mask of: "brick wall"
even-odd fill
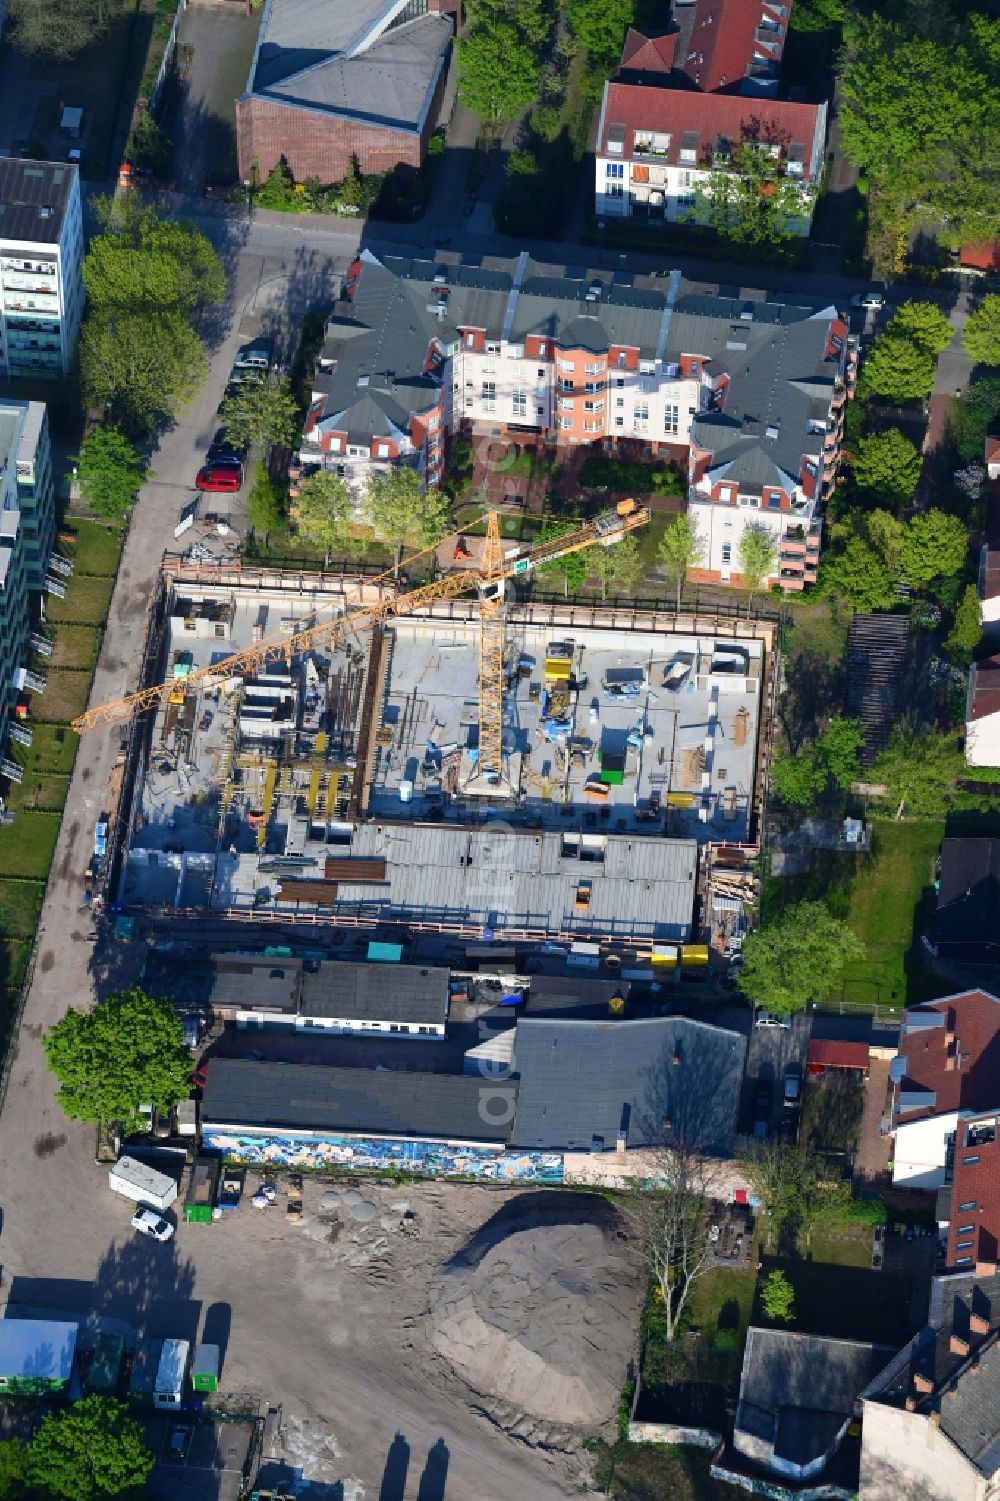
[[[253,157],[258,158],[260,178],[265,178],[284,155],[297,182],[312,178],[324,184],[342,181],[354,159],[363,174],[385,173],[399,167],[418,169],[423,163],[427,140],[435,127],[448,69],[442,68],[436,93],[422,134],[326,114],[253,97],[236,100],[239,175],[241,182],[250,179]]]

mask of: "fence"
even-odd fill
[[[158,73],[148,98],[147,112],[155,118],[155,113],[160,94],[175,53],[181,19],[188,0],[177,0],[177,7],[167,42],[165,46]]]

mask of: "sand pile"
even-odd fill
[[[611,1417],[635,1342],[636,1321],[642,1288],[642,1273],[633,1250],[627,1244],[615,1211],[606,1201],[574,1195],[527,1196],[501,1211],[438,1276],[432,1299],[432,1343],[441,1356],[477,1391],[542,1420],[593,1431]]]

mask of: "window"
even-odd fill
[[[615,387],[618,389],[623,389],[626,383],[624,377],[615,377]]]
[[[468,332],[465,337],[466,341],[466,348],[474,348],[476,340],[474,332]]]
[[[679,430],[679,409],[677,405],[667,403],[664,409],[664,432],[669,435],[676,435]]]
[[[965,1256],[957,1257],[955,1264],[958,1265],[966,1265],[971,1264],[973,1257],[966,1255]]]
[[[603,411],[604,407],[603,399],[596,401],[584,401],[584,411],[594,413]]]
[[[376,443],[376,457],[382,459],[386,459],[390,457],[391,450],[389,442],[380,442]]]
[[[973,1246],[972,1240],[958,1241],[955,1248],[960,1251],[971,1250]]]
[[[585,381],[584,388],[585,393],[590,394],[597,393],[601,388],[602,383],[598,381]]]
[[[618,368],[625,368],[626,364],[626,354],[623,352],[619,352],[617,359]]]
[[[639,365],[639,370],[641,374],[655,374],[655,362],[648,360],[640,360]]]
[[[544,367],[539,367],[536,371],[536,378],[543,381],[546,375],[546,371]]]
[[[545,413],[545,408],[541,405],[536,405],[536,415],[539,417],[543,417]]]
[[[723,565],[727,565],[731,563],[732,553],[732,543],[727,541],[722,544],[722,561]]]
[[[980,1158],[978,1154],[974,1154],[969,1156],[965,1156],[962,1161],[962,1165],[965,1166],[975,1165],[980,1162]]]
[[[620,397],[617,397],[615,402],[616,408],[624,408],[624,398]]]
[[[492,364],[488,364],[483,367],[483,375],[495,375],[497,367]]]
[[[634,422],[636,426],[644,426],[648,423],[649,415],[649,408],[647,403],[638,403],[634,409]]]
[[[649,382],[641,379],[636,384],[636,389],[639,394],[646,394],[649,390]]]
[[[767,504],[769,508],[776,509],[781,509],[781,492],[771,492],[767,498]]]
[[[615,424],[616,428],[624,428],[624,418],[621,416],[615,416]]]
[[[759,508],[759,498],[751,496],[739,496],[739,505],[744,508]]]
[[[575,367],[573,363],[561,359],[557,359],[557,368],[560,373],[572,376],[575,372]]]
[[[525,390],[521,389],[515,389],[512,394],[513,415],[523,417],[526,415],[526,408],[527,394]]]
[[[609,182],[606,186],[606,196],[610,198],[624,198],[624,189],[623,184],[619,183]]]
[[[968,1201],[959,1205],[959,1212],[966,1212],[975,1211],[977,1207],[977,1201]]]
[[[573,421],[571,417],[561,417],[557,417],[556,425],[559,430],[566,431],[571,431],[573,426]]]
[[[487,340],[485,346],[485,350],[487,354],[495,355],[499,355],[501,351],[501,346],[499,341],[491,341]]]
[[[691,360],[689,366],[689,376],[692,378],[699,378],[699,366],[697,360]]]
[[[605,163],[605,176],[610,179],[622,179],[624,174],[624,163]]]
[[[971,1223],[957,1227],[956,1233],[960,1236],[968,1235],[973,1233],[975,1226]]]
[[[508,358],[515,359],[519,359],[523,357],[524,350],[522,344],[513,344],[508,347],[507,354]]]
[[[584,431],[588,433],[598,433],[601,429],[601,423],[595,420],[593,421],[584,421]]]
[[[484,400],[495,400],[496,394],[496,385],[494,381],[487,381],[483,380],[481,394]]]
[[[677,363],[671,362],[665,362],[663,366],[663,376],[667,379],[676,379],[679,373],[679,367]]]

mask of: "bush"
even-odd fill
[[[595,455],[585,459],[580,471],[580,483],[585,487],[668,496],[683,496],[686,490],[686,477],[677,466],[629,461]]]
[[[713,1348],[720,1353],[730,1353],[736,1351],[739,1345],[739,1331],[729,1328],[721,1328],[716,1331],[713,1341]]]
[[[628,1440],[631,1415],[636,1383],[634,1378],[630,1378],[625,1381],[619,1400],[617,1412],[617,1423],[619,1436],[622,1441]]]

